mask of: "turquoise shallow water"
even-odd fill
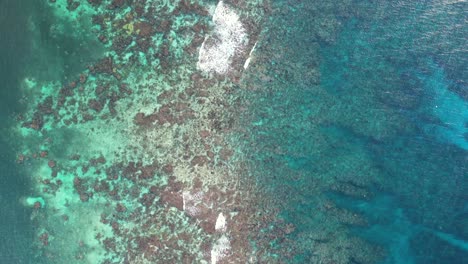
[[[465,263],[468,258],[468,122],[467,49],[466,45],[468,4],[461,1],[290,1],[274,1],[259,40],[251,70],[239,85],[247,110],[238,121],[247,132],[242,138],[246,157],[252,170],[248,174],[256,180],[258,189],[266,194],[265,207],[277,213],[277,218],[258,236],[269,242],[267,250],[281,263],[380,263],[384,264]],[[39,263],[31,241],[37,240],[32,231],[42,219],[31,220],[31,210],[18,205],[20,197],[30,195],[32,187],[26,172],[17,167],[16,141],[12,140],[8,128],[14,124],[14,117],[28,101],[18,93],[20,80],[31,74],[41,81],[65,81],[85,69],[86,64],[101,56],[101,48],[90,35],[54,34],[49,12],[43,5],[22,1],[3,0],[0,4],[1,24],[1,74],[3,78],[1,89],[2,132],[1,175],[1,236],[7,238],[0,242],[0,263]],[[51,147],[51,154],[63,155],[67,137],[62,129],[50,133],[65,142]]]

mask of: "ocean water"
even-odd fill
[[[0,162],[0,263],[223,263],[456,264],[468,263],[468,63],[467,36],[468,2],[452,0],[412,1],[301,1],[297,0],[279,1],[27,1],[0,0],[1,151]]]
[[[27,62],[30,39],[26,31],[27,15],[32,10],[22,1],[1,1],[0,6],[0,34],[1,38],[0,61],[0,69],[2,81],[0,95],[1,101],[0,105],[1,111],[0,119],[2,124],[1,129],[1,138],[0,171],[1,179],[0,204],[1,208],[0,219],[0,231],[2,239],[0,243],[0,258],[2,263],[29,263],[32,258],[30,245],[33,233],[29,217],[29,211],[17,204],[18,199],[27,193],[30,185],[22,176],[17,167],[14,147],[15,143],[10,141],[9,130],[14,121],[14,115],[22,108],[17,103],[21,97],[18,87],[18,82],[21,77],[22,69]],[[26,7],[21,12],[23,5]]]
[[[467,243],[467,127],[466,44],[467,28],[463,21],[468,13],[464,1],[428,1],[420,2],[356,1],[328,3],[288,1],[275,3],[279,9],[277,17],[272,18],[269,25],[272,36],[264,47],[268,54],[264,61],[272,78],[252,79],[256,86],[251,110],[256,116],[252,121],[252,158],[261,172],[258,180],[278,199],[285,221],[296,223],[296,231],[289,235],[288,240],[278,241],[277,250],[283,254],[293,254],[289,263],[465,263],[468,258]],[[353,243],[349,236],[358,237],[363,241]],[[378,260],[370,258],[380,254],[380,248],[385,252]],[[324,253],[326,243],[333,251]]]
[[[17,1],[4,0],[0,2],[0,75],[2,79],[0,93],[0,120],[2,124],[0,131],[1,152],[0,157],[0,173],[1,177],[0,194],[0,231],[2,239],[0,243],[0,263],[43,263],[43,259],[34,246],[35,237],[34,233],[38,226],[38,221],[34,219],[35,213],[20,203],[22,199],[33,195],[34,184],[29,176],[30,170],[18,164],[19,146],[26,143],[11,130],[18,122],[19,116],[24,112],[27,105],[35,104],[36,99],[30,94],[22,93],[21,89],[24,78],[33,75],[35,79],[42,81],[62,81],[74,75],[85,66],[95,48],[83,46],[81,42],[87,39],[77,41],[69,36],[59,36],[50,34],[52,21],[50,11],[44,4],[33,1],[21,0]],[[27,142],[32,149],[37,142]],[[77,52],[81,56],[74,56]]]

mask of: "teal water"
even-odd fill
[[[14,147],[15,143],[10,140],[8,128],[13,124],[15,115],[21,108],[18,103],[20,96],[18,86],[23,73],[23,68],[28,61],[30,37],[28,36],[27,25],[28,16],[32,11],[25,1],[0,1],[0,74],[2,81],[0,87],[0,120],[1,124],[0,131],[0,209],[0,234],[2,238],[0,242],[0,263],[29,263],[32,258],[31,243],[33,235],[32,228],[29,218],[29,211],[17,205],[19,198],[28,192],[29,184],[22,176],[15,163],[16,158]]]
[[[338,263],[349,264],[380,263],[385,264],[468,263],[468,102],[467,69],[468,3],[461,1],[274,1],[258,42],[251,68],[239,85],[247,110],[238,122],[246,131],[244,137],[246,159],[252,169],[248,174],[256,180],[258,189],[268,197],[264,205],[276,218],[259,236],[258,245],[269,245],[259,251],[268,252],[281,263]],[[89,21],[83,24],[90,32],[71,32],[72,27],[66,19],[57,23],[47,5],[32,1],[0,0],[0,74],[2,78],[0,93],[1,126],[0,183],[0,263],[41,263],[38,243],[37,230],[46,225],[57,238],[67,237],[46,224],[47,216],[20,205],[20,197],[36,195],[32,190],[28,168],[18,167],[18,145],[29,145],[33,151],[37,151],[36,142],[17,142],[10,133],[18,113],[36,99],[20,93],[20,83],[26,76],[33,76],[39,81],[56,81],[66,83],[103,56]],[[74,137],[73,131],[58,128],[43,137],[52,136],[58,141],[49,151],[58,158],[69,154],[65,147]],[[75,240],[67,252],[82,246]],[[70,209],[71,218],[80,218],[79,214]],[[43,263],[57,263],[58,259],[50,258]],[[121,164],[110,169],[123,171]],[[77,252],[73,263],[81,261]],[[77,198],[78,194],[72,190],[70,196]],[[286,231],[285,223],[294,227]],[[146,1],[127,1],[133,4]]]
[[[279,13],[269,21],[268,45],[261,47],[268,55],[264,62],[272,78],[251,78],[250,82],[256,87],[251,110],[255,113],[251,120],[251,158],[258,169],[258,181],[275,196],[283,219],[296,225],[295,231],[272,246],[283,257],[288,256],[291,263],[466,263],[468,256],[468,185],[467,150],[468,145],[467,50],[466,46],[468,5],[461,1],[352,1],[336,3],[284,1],[275,3]],[[375,260],[369,256],[383,253]]]
[[[24,143],[12,133],[12,129],[18,121],[20,114],[24,110],[26,105],[35,103],[35,98],[30,94],[22,94],[20,90],[25,77],[34,76],[37,81],[63,81],[85,68],[96,49],[82,44],[88,39],[80,39],[74,38],[68,34],[51,34],[53,22],[49,7],[40,2],[24,0],[1,0],[0,5],[0,75],[1,79],[0,90],[0,161],[0,235],[0,263],[16,264],[23,263],[37,264],[43,262],[34,244],[36,240],[34,232],[38,227],[38,220],[33,218],[37,216],[32,210],[21,205],[20,200],[33,194],[33,185],[28,174],[32,171],[17,163],[19,146]],[[38,142],[30,142],[32,148]],[[64,27],[70,26],[64,23]]]

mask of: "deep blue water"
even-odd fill
[[[293,255],[291,263],[318,263],[325,260],[319,252],[319,240],[340,232],[362,239],[384,251],[383,263],[466,263],[468,257],[468,179],[467,156],[468,144],[467,57],[466,38],[468,31],[466,24],[468,5],[462,2],[414,1],[395,2],[381,1],[358,1],[335,3],[277,2],[278,15],[271,20],[268,46],[262,48],[271,54],[267,71],[276,73],[274,80],[264,81],[252,78],[258,88],[252,110],[256,116],[252,130],[252,158],[259,169],[259,181],[278,198],[284,220],[297,224],[288,241],[278,241],[278,251]],[[347,255],[351,263],[368,263],[365,254],[354,253],[350,245],[335,249],[335,255]],[[365,225],[339,210],[357,214],[365,220]],[[327,201],[338,207],[322,210]],[[279,59],[275,59],[274,53],[285,54]],[[333,247],[333,239],[329,238],[328,247]],[[335,230],[327,230],[327,226],[336,225]]]

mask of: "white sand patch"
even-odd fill
[[[224,232],[226,229],[226,219],[223,213],[219,213],[218,217],[217,218],[215,226],[215,230],[218,231]]]

